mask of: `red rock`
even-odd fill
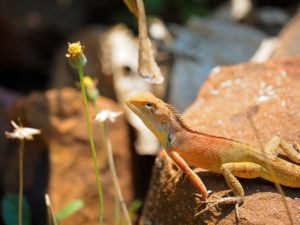
[[[300,56],[283,60],[276,60],[261,64],[247,63],[234,66],[222,67],[214,71],[201,89],[197,98],[190,108],[185,112],[184,117],[187,123],[192,127],[197,130],[211,134],[231,138],[251,144],[257,147],[261,146],[257,136],[261,139],[262,143],[266,143],[276,133],[289,142],[300,141],[300,94],[299,90],[300,84]],[[223,206],[218,209],[213,209],[198,218],[193,216],[199,210],[200,204],[193,194],[197,193],[188,180],[181,177],[177,179],[172,179],[175,173],[174,164],[163,152],[157,157],[153,171],[151,183],[140,224],[223,224],[236,224],[233,206]],[[272,183],[259,179],[246,180],[240,179],[245,190],[246,197],[244,203],[240,208],[241,224],[289,224],[286,212],[282,204],[280,196]],[[220,197],[229,189],[223,177],[203,170],[199,175],[208,189]],[[289,206],[296,224],[300,222],[300,205],[298,189],[284,188]],[[250,122],[249,113],[258,132],[254,130]]]

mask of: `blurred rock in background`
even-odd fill
[[[284,28],[280,33],[278,37],[278,45],[274,52],[272,56],[272,58],[283,58],[290,55],[291,56],[295,56],[300,54],[300,44],[299,46],[300,32],[299,28],[300,26],[300,8],[297,13],[292,19]]]
[[[17,103],[12,110],[13,112],[11,117],[20,117],[23,122],[28,126],[41,129],[42,133],[42,138],[44,145],[40,146],[36,141],[30,143],[28,147],[26,143],[25,156],[25,190],[31,190],[41,187],[40,183],[44,183],[44,191],[36,192],[41,194],[39,201],[41,205],[45,206],[41,200],[47,188],[54,206],[57,211],[62,208],[68,203],[77,198],[82,199],[85,205],[78,213],[59,224],[98,224],[98,197],[90,150],[88,137],[86,131],[84,108],[82,106],[81,95],[79,91],[69,88],[64,88],[49,91],[42,93],[35,92]],[[120,183],[127,205],[132,203],[134,195],[130,148],[128,131],[124,115],[116,118],[116,122],[107,124]],[[114,215],[115,193],[106,157],[106,152],[101,142],[99,124],[94,120],[95,116],[91,113],[92,126],[94,134],[102,186],[103,187],[105,220],[105,224],[112,224],[114,220]],[[113,101],[103,97],[96,100],[99,108],[109,109],[120,112],[121,108]],[[17,164],[15,164],[15,170],[9,169],[4,177],[10,177],[5,180],[5,185],[10,184],[9,179],[15,182],[11,190],[17,191],[18,184],[16,178],[11,174],[16,174]],[[33,218],[38,216],[35,206],[32,211]],[[38,161],[42,156],[46,157],[47,161]],[[39,170],[36,165],[44,166]],[[17,162],[18,157],[12,158]],[[46,185],[49,181],[49,187]],[[92,105],[90,109],[92,113]]]
[[[174,32],[175,42],[169,47],[175,56],[174,66],[171,73],[170,83],[169,100],[178,110],[182,111],[188,107],[194,100],[199,88],[207,78],[207,74],[215,67],[219,65],[224,65],[233,64],[249,60],[255,52],[266,35],[258,30],[254,28],[244,25],[240,25],[234,22],[206,19],[202,19],[194,17],[189,20],[185,27],[174,25],[170,26],[173,34]]]

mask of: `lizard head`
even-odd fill
[[[163,144],[169,131],[170,118],[171,114],[170,110],[167,104],[150,93],[142,93],[129,98],[125,101],[128,106],[144,123],[156,136],[161,142]]]

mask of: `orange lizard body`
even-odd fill
[[[260,166],[261,170],[257,172],[250,169],[251,165],[248,170],[246,164],[244,169],[243,166],[240,171],[236,171],[234,175],[243,178],[250,178],[261,177],[270,181],[274,181],[271,174],[267,171],[268,163],[271,167],[273,172],[275,173],[279,183],[285,186],[292,187],[296,187],[300,188],[300,168],[299,166],[284,160],[272,154],[265,154],[261,151],[249,145],[233,140],[220,137],[211,136],[206,134],[184,132],[180,134],[175,134],[174,142],[171,145],[167,150],[174,150],[186,161],[189,166],[198,167],[217,173],[222,173],[222,165],[227,163],[253,163]]]
[[[264,151],[262,151],[244,143],[230,139],[210,135],[193,130],[184,123],[181,117],[172,106],[167,104],[149,93],[143,93],[125,100],[127,104],[130,108],[158,138],[168,154],[174,161],[185,173],[189,179],[202,195],[202,199],[206,200],[207,196],[207,192],[205,187],[201,180],[189,166],[201,168],[217,173],[223,174],[228,184],[236,196],[221,199],[223,203],[237,204],[236,206],[243,201],[244,193],[243,188],[236,177],[247,178],[253,178],[260,177],[266,180],[273,181],[277,181],[278,183],[289,187],[300,188],[300,166],[289,162],[277,157],[278,149],[282,148],[290,159],[297,163],[300,163],[300,153],[295,149],[291,147],[278,137],[276,136],[267,144]]]

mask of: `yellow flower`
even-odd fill
[[[68,48],[66,56],[69,60],[72,67],[73,66],[75,68],[81,67],[85,65],[87,62],[87,60],[84,54],[83,49],[84,51],[84,46],[81,45],[80,41],[72,43],[68,43]]]
[[[88,88],[95,88],[97,83],[97,81],[92,79],[90,76],[84,76],[83,81],[84,85]]]
[[[79,40],[78,42],[72,43],[68,43],[68,53],[66,55],[67,58],[77,57],[78,55],[83,54],[84,45],[83,47],[80,42]]]

